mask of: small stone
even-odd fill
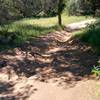
[[[37,91],[39,89],[35,88],[34,87],[34,91]]]

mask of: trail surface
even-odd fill
[[[91,70],[94,64],[95,65],[96,65],[98,58],[98,56],[92,52],[92,50],[90,46],[82,42],[78,39],[77,38],[73,38],[72,34],[65,31],[56,31],[58,32],[48,34],[48,35],[37,37],[39,38],[32,38],[21,46],[19,47],[14,48],[13,50],[9,50],[0,52],[0,100],[100,100],[100,95],[99,97],[100,89],[100,82],[94,79],[94,75],[91,74]]]
[[[97,20],[93,19],[89,19],[84,21],[68,24],[70,25],[66,25],[65,29],[67,30],[65,31],[74,31],[82,29],[95,22]]]

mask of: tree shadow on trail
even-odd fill
[[[5,96],[0,96],[0,100],[15,100],[15,96],[7,96],[7,94],[11,94],[13,91],[13,84],[12,83],[4,82],[0,82],[0,94],[4,95]]]
[[[21,100],[26,100],[29,95],[29,94],[25,89],[24,87],[24,92],[20,93],[19,91],[18,93],[13,91],[15,90],[14,86],[15,84],[13,82],[9,82],[3,81],[4,82],[0,82],[0,100],[18,100],[23,99]],[[29,88],[28,87],[28,89],[29,89]]]
[[[18,24],[14,24],[13,26],[10,25],[6,26],[8,25],[2,26],[0,26],[0,52],[4,51],[5,50],[13,49],[14,48],[19,47],[24,44],[25,41],[30,40],[31,37],[36,37],[36,38],[41,35],[43,35],[47,33],[51,32],[57,29],[58,27],[57,25],[51,26],[53,25],[45,27],[37,25],[24,24],[20,23],[21,24],[16,25]]]
[[[22,75],[26,75],[24,76],[29,77],[35,75],[36,75],[44,80],[48,80],[51,78],[56,78],[65,77],[66,79],[66,81],[72,81],[72,80],[76,81],[81,80],[85,77],[89,78],[89,75],[91,75],[91,71],[93,67],[93,65],[96,65],[98,58],[99,57],[92,52],[90,47],[83,43],[78,40],[71,40],[68,42],[67,42],[60,44],[56,41],[53,42],[53,40],[45,39],[46,37],[45,38],[41,37],[42,38],[34,38],[29,41],[28,41],[23,45],[18,48],[15,49],[15,51],[10,51],[11,53],[8,52],[4,53],[0,54],[6,59],[7,63],[7,65],[9,65],[14,72],[19,76]],[[13,54],[15,55],[12,55]],[[6,57],[7,56],[9,57]]]
[[[75,84],[79,81],[86,79],[90,79],[91,77],[91,71],[93,67],[93,65],[95,65],[97,64],[98,56],[96,55],[92,52],[90,47],[76,39],[69,40],[69,41],[64,43],[60,43],[57,41],[51,39],[51,37],[49,40],[49,37],[42,37],[38,38],[32,38],[21,46],[12,50],[9,50],[5,52],[1,52],[0,55],[0,59],[2,59],[0,63],[0,71],[4,69],[2,68],[7,68],[11,71],[10,72],[9,74],[12,74],[10,78],[11,79],[13,75],[14,74],[18,75],[20,78],[20,76],[24,76],[28,78],[35,75],[36,79],[42,82],[46,82],[50,80],[51,79],[59,79],[62,81],[58,84],[65,83],[70,87],[75,86]],[[10,99],[13,100],[11,98],[15,98],[15,100],[16,100],[16,97],[22,98],[26,99],[28,94],[24,97],[19,96],[21,95],[12,96]],[[4,91],[8,90],[9,93],[10,92],[9,87],[6,87]],[[5,64],[1,63],[4,61]],[[12,87],[13,89],[13,86]],[[2,92],[3,94],[3,91]]]
[[[98,58],[98,56],[92,53],[91,49],[87,49],[90,48],[79,41],[76,41],[76,40],[71,43],[65,43],[64,46],[60,45],[58,47],[57,43],[53,44],[51,40],[51,42],[47,42],[46,40],[38,39],[40,38],[32,40],[32,41],[25,44],[17,50],[19,51],[17,52],[21,52],[18,56],[17,58],[13,56],[14,59],[11,61],[8,57],[8,63],[13,69],[17,75],[21,75],[23,74],[29,77],[33,75],[37,75],[38,74],[42,76],[46,79],[59,77],[63,77],[63,76],[75,78],[80,77],[85,77],[90,75],[94,64],[95,65],[96,65]],[[71,76],[67,74],[69,74],[70,72]],[[14,54],[16,55],[16,53]],[[6,58],[6,55],[5,56]]]
[[[10,92],[14,90],[13,89],[12,87],[13,87],[12,83],[2,82],[0,82],[0,94],[2,94],[6,92],[7,94],[10,90]]]

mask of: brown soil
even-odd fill
[[[91,68],[92,70],[93,65],[96,65],[98,59],[97,55],[93,53],[91,47],[84,43],[83,43],[78,39],[73,39],[72,33],[68,33],[64,31],[59,31],[61,32],[52,33],[48,34],[48,35],[35,38],[32,38],[21,46],[17,47],[12,50],[4,51],[0,53],[0,100],[74,100],[76,97],[76,100],[100,100],[100,98],[96,97],[95,90],[95,86],[97,82],[97,81],[93,80],[93,76],[94,77],[91,73]],[[79,92],[83,91],[83,93]],[[62,88],[65,87],[66,89]],[[49,92],[52,91],[54,92]]]

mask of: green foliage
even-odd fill
[[[81,40],[88,43],[93,47],[94,51],[96,51],[99,55],[100,53],[100,20],[97,20],[95,23],[89,26],[88,27],[87,29],[82,32],[82,34],[79,34]]]
[[[1,24],[9,20],[13,20],[21,18],[37,16],[53,16],[57,15],[58,11],[58,7],[57,3],[58,5],[58,0],[0,0],[0,20],[1,20],[0,22]]]
[[[92,73],[97,74],[95,75],[100,77],[100,68],[97,67],[99,66],[94,66],[92,70]]]
[[[98,0],[66,0],[66,5],[67,13],[70,15],[94,15],[94,16],[99,13],[97,12],[100,11],[100,1]]]
[[[66,6],[68,14],[71,15],[76,15],[77,11],[78,9],[79,11],[80,0],[67,0],[66,2]]]
[[[100,60],[99,58],[98,65],[93,67],[92,72],[93,73],[100,78]]]

